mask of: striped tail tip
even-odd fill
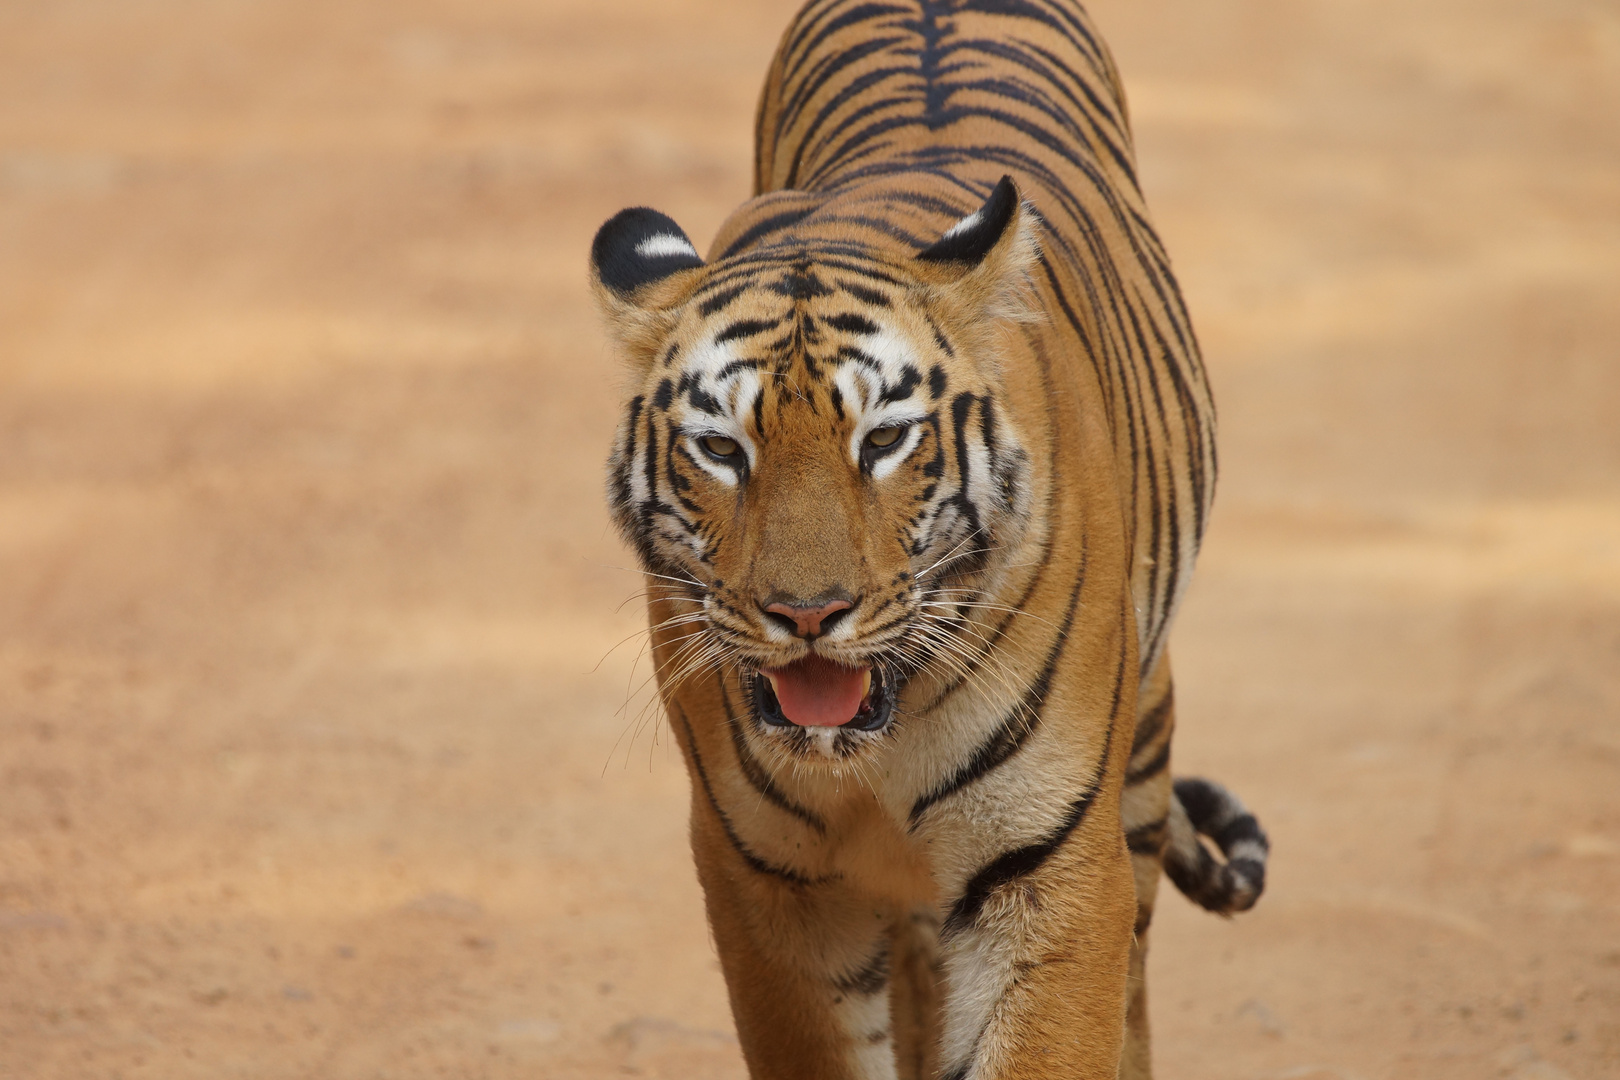
[[[1169,840],[1164,853],[1164,870],[1179,890],[1192,901],[1213,912],[1226,915],[1251,909],[1263,891],[1270,843],[1255,817],[1223,785],[1200,778],[1181,778],[1174,781],[1169,817]],[[1225,861],[1219,861],[1199,839],[1200,835],[1210,838],[1219,849]]]

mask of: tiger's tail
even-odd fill
[[[1256,819],[1227,788],[1210,780],[1189,777],[1174,780],[1169,816],[1169,840],[1164,852],[1164,870],[1182,894],[1208,910],[1224,915],[1249,910],[1263,893],[1270,843]],[[1225,861],[1217,860],[1199,836],[1209,837],[1219,849]]]

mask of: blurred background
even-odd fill
[[[754,96],[792,0],[55,0],[0,4],[0,1076],[21,1078],[740,1077],[743,1073],[686,846],[684,768],[636,693],[637,576],[606,523],[599,478],[617,411],[618,375],[586,292],[585,252],[596,225],[624,205],[655,204],[703,243],[748,189]],[[1174,642],[1181,716],[1176,769],[1225,779],[1259,812],[1275,843],[1270,891],[1255,913],[1224,923],[1170,895],[1160,907],[1150,978],[1162,1080],[1600,1079],[1620,1075],[1620,15],[1611,0],[1098,0],[1090,6],[1123,66],[1148,194],[1201,332],[1221,411],[1222,486],[1204,560]]]

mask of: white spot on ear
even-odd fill
[[[688,255],[694,257],[700,257],[692,244],[685,237],[663,233],[648,237],[640,242],[635,249],[637,255],[646,258],[680,255]]]
[[[942,239],[949,239],[971,230],[979,225],[982,221],[982,211],[976,211],[957,222],[943,234]]]

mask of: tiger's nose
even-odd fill
[[[779,601],[764,605],[763,609],[770,618],[796,636],[810,641],[825,634],[854,606],[849,599],[837,598],[822,604],[796,604]]]

